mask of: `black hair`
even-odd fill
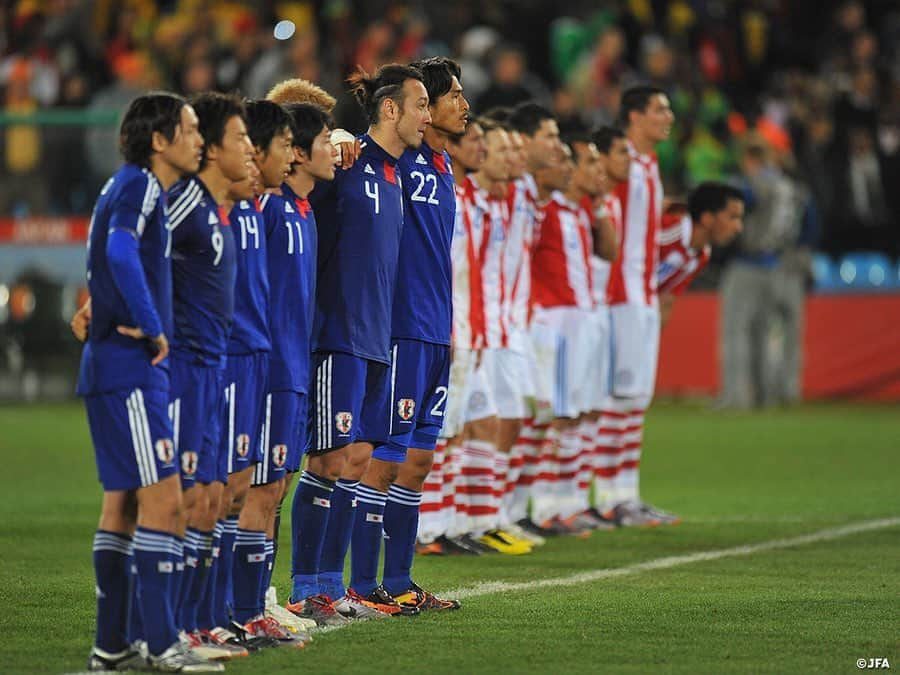
[[[547,119],[554,120],[556,119],[553,113],[545,107],[533,102],[523,102],[514,107],[509,118],[509,123],[512,128],[528,136],[533,136],[540,127],[543,121]]]
[[[167,92],[150,92],[134,99],[130,104],[121,123],[119,133],[119,144],[121,153],[126,162],[149,168],[153,153],[152,138],[154,132],[161,133],[169,142],[173,141],[177,129],[181,122],[181,110],[187,103],[183,97]]]
[[[207,150],[214,145],[221,146],[225,132],[225,128],[229,120],[236,116],[246,121],[246,110],[243,102],[238,96],[216,92],[206,92],[193,97],[190,101],[199,119],[199,129],[204,141],[199,170],[203,170],[207,162]]]
[[[507,125],[492,119],[481,116],[473,121],[477,122],[482,128],[485,135],[490,132],[496,130],[508,130]]]
[[[284,106],[290,118],[290,124],[293,135],[292,145],[302,150],[309,156],[311,155],[313,142],[324,128],[332,129],[334,125],[332,117],[320,107],[307,103],[292,103]]]
[[[505,125],[508,125],[513,112],[512,108],[504,106],[494,106],[482,114],[482,117],[498,122]]]
[[[369,124],[376,124],[379,120],[381,103],[389,98],[402,107],[403,103],[403,86],[406,81],[411,79],[424,82],[422,73],[415,68],[399,64],[389,64],[381,67],[374,75],[369,75],[361,67],[346,80],[351,84],[351,91],[364,111]]]
[[[414,62],[409,65],[422,73],[422,80],[428,94],[430,105],[435,105],[438,99],[448,93],[452,87],[452,78],[461,79],[461,68],[458,63],[449,58],[437,56]]]
[[[734,200],[744,201],[744,196],[740,189],[726,183],[711,181],[706,181],[697,186],[688,196],[688,207],[692,220],[699,221],[704,212],[718,213],[727,207],[729,201]]]
[[[245,103],[248,134],[253,145],[265,153],[267,152],[274,137],[288,129],[292,128],[291,117],[283,106],[268,100],[247,100]]]
[[[612,126],[603,126],[593,132],[592,139],[599,151],[603,154],[608,154],[612,148],[613,142],[617,139],[625,139],[626,135],[620,128]]]
[[[627,128],[630,123],[630,113],[635,111],[640,112],[645,112],[652,98],[658,95],[666,95],[665,91],[658,87],[647,85],[640,85],[625,90],[621,97],[620,107],[617,120],[617,124],[623,128]]]

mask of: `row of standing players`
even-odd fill
[[[417,546],[419,554],[529,553],[549,536],[564,534],[587,536],[594,530],[626,526],[650,527],[681,522],[679,517],[643,502],[637,492],[644,419],[654,388],[661,325],[671,313],[675,299],[709,261],[711,244],[726,245],[742,230],[743,193],[729,185],[709,182],[696,187],[686,203],[665,203],[653,146],[667,137],[674,120],[665,93],[652,87],[636,87],[622,99],[621,128],[604,127],[591,134],[575,134],[561,142],[553,114],[534,103],[489,111],[448,144],[457,184],[457,213],[453,242],[454,342],[449,402],[434,466],[425,484]]]
[[[497,385],[479,395],[470,384],[488,369],[493,346],[486,343],[451,351],[451,307],[459,317],[456,255],[460,218],[471,228],[446,147],[465,145],[468,112],[456,64],[436,58],[412,67],[393,65],[350,79],[371,124],[368,134],[343,146],[342,167],[336,171],[327,108],[334,100],[310,83],[294,80],[275,87],[268,100],[242,103],[232,97],[208,93],[188,103],[170,94],[148,94],[131,103],[121,133],[126,165],[105,185],[92,216],[88,260],[90,303],[72,323],[89,325],[78,386],[84,397],[105,499],[94,546],[98,604],[97,633],[90,668],[123,668],[144,661],[160,671],[193,672],[221,669],[217,660],[241,656],[260,646],[303,646],[310,627],[459,607],[420,588],[410,576],[422,497],[442,428],[455,405],[472,411]],[[275,553],[281,504],[296,473],[301,474],[292,501],[292,593],[285,610],[266,597]],[[492,318],[484,302],[484,334],[495,317],[505,323],[506,302]],[[345,588],[342,567],[352,538],[351,580]],[[484,275],[483,296],[505,286],[502,268],[497,287]],[[451,359],[465,391],[451,393]],[[383,536],[385,563],[382,584],[376,579]],[[466,436],[484,420],[467,414]],[[502,237],[495,233],[480,242],[480,253]],[[461,345],[459,321],[452,325],[456,347]]]

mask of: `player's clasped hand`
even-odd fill
[[[83,342],[87,339],[88,329],[91,317],[91,307],[89,299],[74,315],[70,323],[71,330],[78,341]]]
[[[156,348],[156,354],[150,363],[155,366],[162,362],[168,356],[169,350],[169,344],[164,332],[155,337],[148,336],[138,327],[117,326],[117,330],[120,334],[128,336],[137,340],[148,339]]]

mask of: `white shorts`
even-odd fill
[[[525,355],[505,349],[487,349],[482,352],[481,369],[485,372],[496,405],[497,415],[504,419],[523,419],[528,416],[527,393],[527,382],[530,378],[530,369],[529,360]]]
[[[591,312],[589,319],[591,327],[589,338],[590,344],[589,351],[588,378],[590,386],[587,402],[590,410],[599,411],[605,409],[610,390],[611,340],[611,326],[610,311],[608,305],[600,305]]]
[[[534,367],[535,356],[531,336],[526,329],[514,328],[509,331],[507,345],[507,349],[517,355],[524,357],[528,363],[528,367],[521,375],[520,387],[526,398],[531,398],[535,396],[536,392],[536,387],[534,377],[535,368]]]
[[[450,369],[447,404],[441,438],[451,438],[462,432],[465,423],[496,416],[497,410],[487,376],[483,368],[476,368],[477,355],[475,351],[467,349],[453,349]]]
[[[589,311],[573,307],[536,308],[532,321],[532,335],[535,343],[541,342],[538,367],[540,371],[541,391],[545,396],[549,388],[553,412],[556,417],[576,418],[583,412],[590,410],[591,396],[593,388],[592,356],[594,324]]]
[[[658,307],[635,304],[617,304],[610,307],[612,334],[611,366],[612,364],[611,395],[617,398],[651,398],[655,389],[655,385],[660,341],[660,320]]]

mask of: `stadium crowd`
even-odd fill
[[[358,63],[371,72],[378,64],[437,55],[453,56],[464,66],[472,104],[478,111],[531,98],[553,107],[563,129],[613,120],[623,86],[649,81],[669,91],[677,121],[671,137],[659,149],[662,176],[670,194],[680,194],[703,180],[739,176],[743,131],[756,128],[779,167],[808,190],[817,213],[814,244],[833,255],[862,248],[898,255],[900,200],[890,188],[900,176],[900,11],[890,2],[852,0],[826,5],[808,1],[668,2],[640,1],[567,4],[564,18],[552,2],[464,2],[448,7],[402,2],[289,3],[285,15],[276,16],[275,3],[75,0],[48,2],[24,0],[5,4],[0,17],[0,81],[6,113],[63,108],[119,111],[136,93],[156,86],[188,94],[213,89],[258,97],[289,74],[316,81],[338,94],[337,124],[356,133],[364,126],[340,82]],[[115,130],[92,129],[86,136],[56,127],[7,126],[4,130],[3,193],[0,197],[0,213],[87,212],[97,188],[115,166],[106,150]],[[293,20],[298,30],[289,41],[274,40],[271,27],[282,17]],[[47,185],[69,184],[68,191],[48,191]]]

